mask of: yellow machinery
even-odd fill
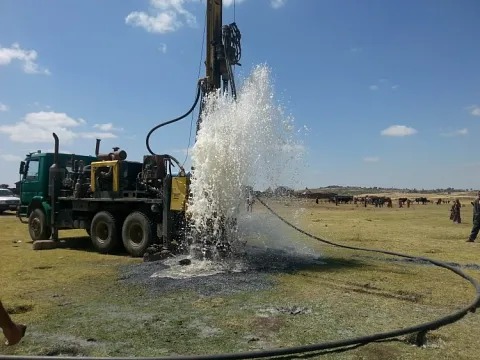
[[[118,192],[120,188],[119,179],[119,168],[120,168],[118,160],[112,160],[108,161],[91,162],[91,188],[92,192],[96,192],[97,186],[97,175],[99,175],[103,178],[109,179],[106,181],[111,181],[112,188],[112,192]],[[102,172],[101,170],[107,170],[106,172]]]
[[[172,179],[172,187],[170,205],[170,210],[175,211],[180,211],[185,212],[186,210],[187,195],[188,189],[188,178],[185,176],[173,176]]]

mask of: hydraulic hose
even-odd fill
[[[196,97],[192,106],[185,114],[177,118],[159,124],[150,130],[146,138],[146,145],[147,149],[151,155],[156,155],[151,149],[150,144],[149,146],[150,137],[155,131],[164,126],[174,123],[183,119],[193,112],[200,98],[201,92],[201,88],[200,81],[197,86],[197,92]]]
[[[292,228],[309,237],[333,246],[354,250],[363,251],[374,252],[402,257],[411,259],[415,261],[426,261],[438,266],[449,270],[467,280],[475,287],[476,293],[475,299],[467,306],[451,314],[433,321],[387,332],[347,339],[294,347],[249,352],[220,354],[193,356],[153,357],[111,357],[107,358],[93,357],[83,357],[82,360],[125,360],[129,359],[144,360],[188,360],[199,359],[203,360],[224,359],[246,359],[261,358],[304,353],[333,349],[344,348],[351,346],[367,344],[376,341],[394,338],[400,336],[413,333],[417,333],[417,344],[422,344],[425,336],[428,331],[437,329],[441,327],[452,323],[462,318],[469,312],[474,312],[480,306],[480,285],[475,279],[465,273],[460,269],[440,261],[393,252],[338,244],[321,238],[306,232],[292,224],[283,218],[272,209],[263,201],[257,197],[260,203],[266,207],[273,215]],[[73,360],[78,358],[71,356],[54,357],[48,356],[20,356],[0,355],[0,360],[50,360],[53,358],[60,360]]]

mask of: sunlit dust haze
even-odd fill
[[[230,96],[217,92],[206,96],[203,108],[201,123],[196,142],[191,152],[193,170],[190,187],[192,198],[187,210],[194,229],[200,231],[208,229],[207,219],[216,219],[216,214],[222,214],[227,218],[238,218],[239,213],[245,208],[245,188],[250,187],[258,191],[262,191],[269,187],[274,191],[279,185],[294,188],[298,178],[297,173],[304,165],[303,156],[305,152],[299,131],[296,127],[292,116],[286,114],[285,110],[275,99],[270,68],[265,65],[257,65],[237,90],[236,100]],[[213,223],[214,234],[219,228],[219,223]]]

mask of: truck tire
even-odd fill
[[[118,231],[116,222],[114,216],[110,213],[105,211],[101,211],[95,215],[91,222],[90,235],[92,243],[99,253],[106,254],[112,252],[118,244]]]
[[[123,224],[122,233],[123,244],[127,252],[134,257],[139,257],[143,256],[147,248],[151,245],[153,237],[155,234],[155,230],[153,224],[145,214],[141,212],[133,212],[127,216]]]
[[[42,209],[37,208],[33,210],[30,214],[28,221],[28,228],[30,236],[33,241],[46,240],[50,239],[52,232],[51,228],[49,227],[47,223],[45,214]]]

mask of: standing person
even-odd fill
[[[7,341],[5,343],[8,347],[16,344],[20,342],[24,335],[26,330],[26,326],[22,324],[18,324],[14,323],[0,301],[0,326]]]
[[[478,190],[476,199],[472,202],[473,208],[473,224],[471,233],[467,242],[474,242],[480,230],[480,190],[479,192]]]
[[[456,199],[453,206],[453,222],[456,223],[460,224],[461,222],[461,204],[459,200],[457,199]]]

